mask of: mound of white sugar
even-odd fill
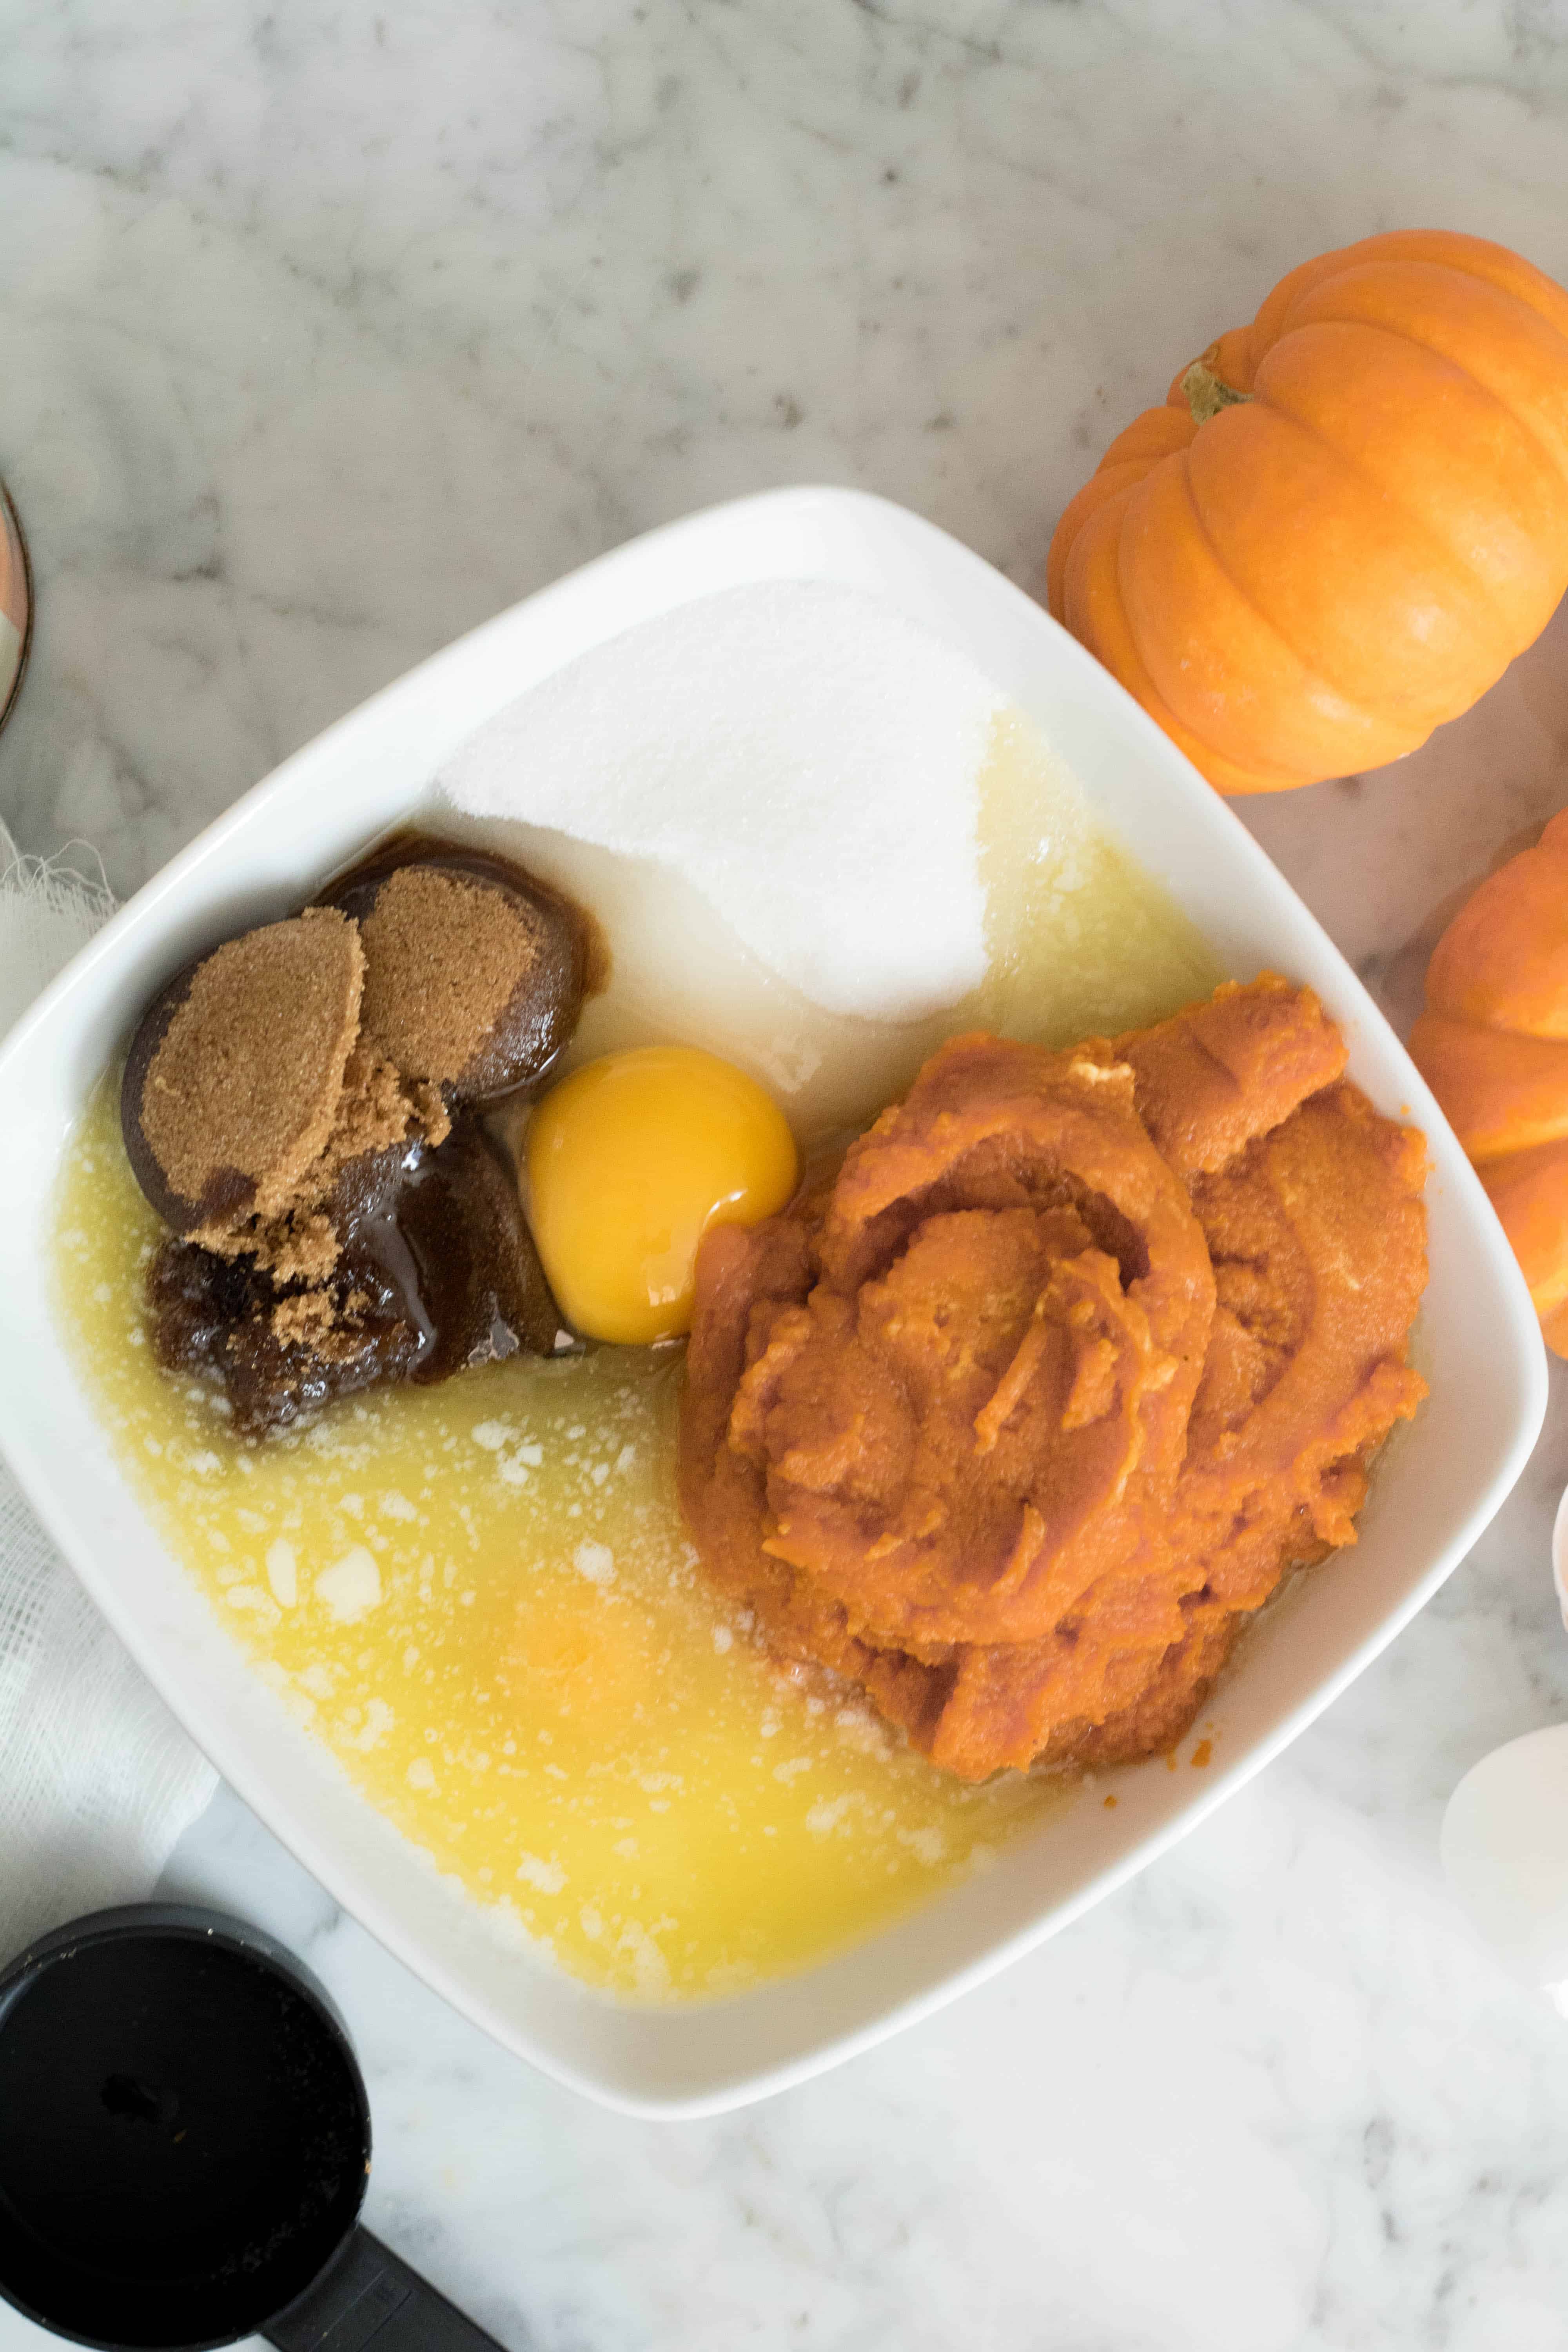
[[[507,708],[461,748],[439,780],[455,806],[476,816],[521,820],[679,869],[767,967],[826,1011],[910,1019],[953,1003],[984,977],[985,946],[977,845],[977,781],[1000,696],[970,660],[878,598],[828,583],[805,581],[756,584],[701,599],[639,625],[583,656]]]

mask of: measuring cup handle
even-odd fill
[[[496,2340],[479,2327],[363,2226],[356,2226],[330,2266],[304,2294],[263,2329],[266,2339],[281,2352],[502,2352]]]

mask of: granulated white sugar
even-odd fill
[[[738,588],[679,607],[588,652],[503,710],[458,752],[439,780],[446,796],[467,814],[552,827],[606,849],[658,860],[686,877],[763,963],[826,1011],[910,1020],[957,1001],[985,976],[984,907],[977,853],[978,776],[1002,698],[970,659],[880,599],[831,583],[788,580]]]

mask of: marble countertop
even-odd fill
[[[0,810],[28,849],[89,838],[126,891],[291,747],[456,633],[632,532],[725,495],[790,479],[856,482],[910,504],[1029,581],[1062,504],[1110,434],[1296,259],[1379,227],[1443,223],[1500,237],[1568,281],[1568,4],[1550,0],[507,0],[504,5],[174,0],[0,0],[0,457],[29,529],[43,590],[31,679],[0,748]],[[341,2000],[367,2063],[379,2137],[368,2218],[516,2352],[1542,2352],[1568,2344],[1568,2029],[1476,1948],[1447,1903],[1435,1861],[1441,1806],[1467,1765],[1503,1738],[1568,1714],[1568,1653],[1547,1580],[1547,1527],[1568,1469],[1568,1391],[1559,1366],[1548,1429],[1513,1501],[1436,1602],[1281,1761],[1138,1883],[983,1991],[838,2073],[730,2119],[662,2127],[603,2114],[501,2054],[389,1960],[225,1792],[178,1849],[165,1885],[246,1910],[289,1939]],[[1481,707],[1402,769],[1247,807],[1247,819],[1391,1006],[1407,1013],[1433,913],[1513,835],[1568,800],[1568,620]],[[35,2334],[0,2315],[5,2352]]]

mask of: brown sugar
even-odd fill
[[[226,943],[176,981],[139,1035],[126,1076],[138,1136],[183,1228],[229,1224],[239,1216],[274,1217],[292,1202],[302,1176],[324,1150],[339,1115],[347,1065],[358,1034],[365,959],[354,926],[331,909],[319,909],[254,930]]]
[[[324,902],[225,942],[176,975],[146,1007],[131,1045],[121,1091],[121,1129],[137,1181],[176,1234],[155,1256],[148,1286],[159,1360],[216,1379],[246,1433],[276,1428],[331,1400],[386,1381],[437,1379],[516,1346],[548,1354],[556,1345],[560,1319],[523,1219],[513,1173],[479,1126],[472,1108],[538,1078],[572,1032],[587,980],[590,929],[583,914],[520,866],[458,845],[403,837],[341,877]]]
[[[357,926],[335,908],[317,908],[226,942],[174,982],[142,1025],[128,1065],[124,1092],[126,1136],[142,1184],[179,1230],[218,1255],[250,1255],[280,1280],[321,1283],[337,1263],[339,1236],[331,1202],[343,1171],[364,1158],[418,1136],[432,1145],[443,1139],[450,1121],[433,1087],[404,1085],[393,1065],[360,1037],[365,958]]]
[[[518,995],[528,989],[541,961],[541,922],[521,897],[503,893],[469,875],[432,866],[407,865],[389,874],[360,923],[367,962],[363,1016],[364,1033],[405,1075],[440,1086],[461,1086]]]
[[[355,1165],[333,1204],[344,1226],[331,1273],[306,1288],[293,1287],[250,1252],[230,1257],[171,1235],[155,1255],[147,1275],[154,1352],[164,1368],[214,1382],[226,1397],[236,1433],[249,1437],[285,1426],[333,1400],[388,1382],[436,1381],[521,1348],[545,1355],[554,1348],[559,1317],[522,1216],[515,1183],[495,1144],[471,1115],[461,1115],[441,1148],[383,1152]]]
[[[273,1336],[282,1345],[298,1344],[321,1349],[331,1338],[335,1322],[333,1303],[328,1292],[317,1290],[284,1297],[271,1308],[270,1326]]]
[[[438,1090],[449,1108],[493,1102],[538,1081],[574,1033],[584,992],[602,979],[603,948],[584,913],[525,869],[489,853],[418,835],[405,835],[383,845],[331,884],[321,900],[357,921],[367,960],[362,1017],[363,1034],[394,1062],[407,1083],[419,1081]]]

